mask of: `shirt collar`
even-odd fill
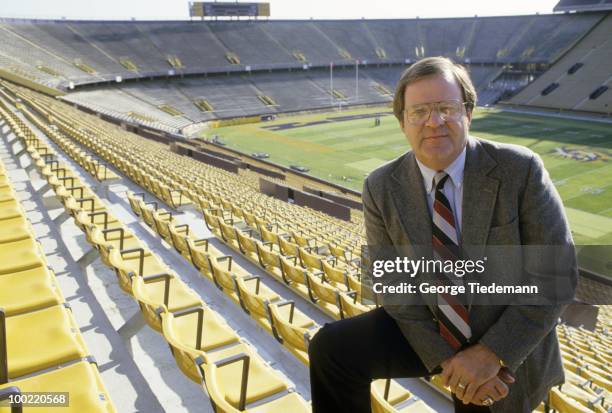
[[[464,147],[462,151],[456,159],[446,168],[444,170],[449,176],[452,183],[457,189],[461,187],[463,179],[466,154],[466,147]],[[418,159],[415,158],[422,175],[426,192],[430,194],[433,189],[433,181],[437,171],[430,168],[421,163]]]

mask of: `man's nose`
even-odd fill
[[[427,119],[426,126],[431,127],[437,127],[445,123],[445,121],[441,116],[437,109],[438,108],[432,108],[429,118]]]

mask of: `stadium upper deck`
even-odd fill
[[[358,60],[372,64],[405,63],[426,56],[443,55],[470,64],[549,63],[555,60],[595,25],[605,15],[600,13],[574,15],[543,15],[438,19],[320,21],[234,21],[212,22],[191,21],[153,22],[63,21],[0,19],[0,68],[54,87],[67,88],[71,82],[75,85],[127,78],[222,72],[242,72],[249,70],[327,66],[331,62],[346,64]]]

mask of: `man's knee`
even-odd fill
[[[311,340],[309,346],[308,351],[310,363],[317,363],[326,359],[329,359],[335,353],[337,348],[342,348],[340,344],[341,338],[336,332],[336,329],[331,325],[326,325],[316,333]]]

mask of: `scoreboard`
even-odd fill
[[[227,2],[190,2],[189,5],[190,17],[230,17],[237,16],[260,17],[270,17],[270,3],[249,3]]]

